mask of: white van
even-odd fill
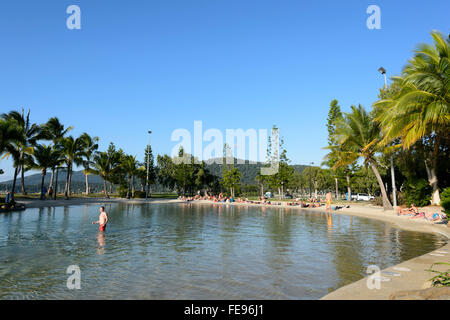
[[[374,197],[364,193],[358,193],[356,197],[356,200],[359,201],[371,201],[369,200],[374,199]]]

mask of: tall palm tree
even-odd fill
[[[88,177],[91,172],[91,167],[93,164],[93,159],[94,155],[98,148],[98,144],[99,138],[97,137],[93,137],[93,138],[86,133],[83,133],[80,138],[81,139],[83,140],[83,149],[82,153],[83,161],[83,165],[84,169],[83,172],[85,175],[86,190],[85,192],[87,196],[89,193],[89,184]]]
[[[43,200],[44,198],[44,191],[43,193],[45,176],[48,168],[52,168],[58,162],[60,158],[59,152],[51,146],[41,145],[37,145],[34,152],[33,156],[30,160],[30,167],[32,168],[41,170],[42,177],[41,182],[41,192],[40,199]]]
[[[103,180],[105,197],[109,199],[109,196],[106,182],[107,182],[110,176],[113,172],[110,157],[109,157],[107,152],[97,152],[97,153],[94,157],[93,168],[92,166],[91,172],[103,178]]]
[[[71,192],[70,188],[71,186],[71,180],[73,168],[73,164],[81,165],[83,161],[82,155],[83,157],[84,141],[80,137],[75,139],[71,136],[68,137],[64,138],[63,137],[60,141],[62,155],[64,156],[67,172],[66,180],[65,195],[65,200],[69,199]]]
[[[15,123],[19,131],[20,139],[15,142],[15,155],[11,154],[17,158],[14,159],[15,165],[15,169],[14,180],[16,180],[19,169],[21,173],[21,188],[22,194],[26,194],[24,178],[24,174],[27,168],[25,167],[26,158],[33,154],[34,146],[41,137],[41,129],[39,125],[30,122],[30,110],[25,117],[25,111],[22,108],[22,113],[15,111],[11,111],[0,116],[6,121]],[[14,194],[14,188],[11,193]]]
[[[373,117],[360,105],[357,107],[351,105],[352,113],[344,113],[344,118],[336,123],[336,130],[335,137],[337,144],[337,150],[340,159],[336,163],[334,167],[342,167],[355,162],[362,157],[364,160],[364,165],[371,167],[376,177],[382,194],[384,210],[393,209],[388,197],[380,174],[377,167],[376,153],[383,151],[382,147],[379,142],[381,138],[379,125],[373,121]]]
[[[374,105],[376,112],[376,120],[382,125],[384,136],[383,143],[387,144],[397,138],[401,140],[400,144],[404,149],[408,149],[418,142],[423,143],[428,150],[425,156],[425,163],[428,179],[432,189],[432,204],[439,204],[440,200],[437,173],[437,160],[441,145],[449,143],[450,137],[450,41],[437,32],[432,32],[431,35],[434,41],[433,45],[423,44],[416,50],[414,56],[405,67],[399,77],[393,77],[394,85],[401,89],[390,97],[379,101]]]
[[[128,178],[128,185],[126,198],[130,200],[130,196],[134,196],[134,178],[137,173],[138,175],[138,169],[139,165],[137,161],[135,156],[129,155],[125,155],[120,163],[127,174]]]
[[[15,121],[7,120],[0,119],[0,155],[5,153],[2,159],[6,157],[12,156],[13,160],[13,165],[15,169],[12,189],[11,196],[14,200],[14,193],[18,171],[20,168],[19,162],[20,154],[18,150],[18,145],[23,145],[23,136],[21,132],[20,128]]]
[[[59,141],[74,127],[70,126],[66,128],[60,121],[57,117],[51,117],[46,123],[42,125],[42,136],[44,140],[49,140],[53,142],[54,148],[58,149],[59,145]],[[55,171],[58,171],[57,166],[53,167],[49,184],[49,190],[53,185],[55,175]],[[55,189],[55,195],[57,186],[53,189]]]
[[[0,154],[1,156],[4,152],[8,152],[13,144],[18,142],[19,141],[21,137],[20,135],[20,131],[15,122],[3,120],[4,119],[0,119]]]

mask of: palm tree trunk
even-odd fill
[[[348,200],[351,201],[352,201],[352,196],[351,198],[352,192],[350,182],[350,176],[348,175],[346,175],[347,185]]]
[[[128,175],[127,188],[126,199],[130,199],[130,193],[131,179],[130,175]]]
[[[86,191],[87,192],[85,192],[87,196],[89,193],[89,185],[88,178],[88,174],[85,174]]]
[[[72,169],[70,169],[69,177],[68,192],[69,198],[71,194],[71,184],[72,172],[73,174]]]
[[[338,180],[339,179],[335,178],[336,194],[336,200],[339,200],[339,193],[338,184]]]
[[[44,200],[44,195],[43,191],[44,185],[44,181],[46,173],[45,170],[42,170],[41,186],[40,191],[41,189],[40,196],[40,200]]]
[[[432,188],[432,195],[431,204],[434,205],[439,205],[440,203],[440,197],[438,185],[438,180],[436,172],[436,157],[435,157],[430,161],[425,160],[425,164],[428,180],[429,183]]]
[[[49,186],[48,190],[53,187],[54,174],[55,168],[53,167],[51,172],[50,183],[49,181]]]
[[[106,180],[106,178],[103,178],[104,185],[104,189],[105,197],[108,198],[109,198],[107,187]]]
[[[370,165],[376,177],[381,190],[383,201],[383,206],[384,210],[393,210],[393,208],[391,204],[387,195],[386,190],[383,183],[382,179],[374,163],[371,162]]]
[[[24,177],[25,167],[23,163],[21,166],[21,191],[23,195],[24,195],[28,194],[26,192],[24,180]]]
[[[131,195],[133,199],[135,194],[134,179],[134,175],[132,175],[131,180],[132,181],[131,186],[131,193],[132,191]]]
[[[68,164],[67,169],[66,181],[65,194],[65,199],[67,200],[69,199],[70,191],[70,164]]]
[[[55,201],[57,197],[58,181],[58,177],[59,169],[57,166],[56,170],[55,181],[55,185],[53,198]]]
[[[12,188],[11,193],[11,199],[14,200],[14,196],[15,192],[16,183],[18,172],[18,164],[15,169],[14,175]]]

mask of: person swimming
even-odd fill
[[[106,229],[106,225],[108,221],[108,217],[104,209],[105,209],[104,206],[101,206],[99,210],[100,210],[99,220],[97,221],[93,221],[92,224],[99,224],[99,231],[104,232]]]

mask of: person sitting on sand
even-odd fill
[[[415,204],[411,204],[411,208],[409,210],[414,213],[417,214],[419,213],[419,211],[417,207],[416,208]]]
[[[108,217],[104,209],[105,209],[104,206],[101,206],[99,210],[100,210],[99,220],[97,221],[93,221],[92,224],[99,224],[99,231],[103,232],[104,231],[106,230],[106,225],[108,221]]]

